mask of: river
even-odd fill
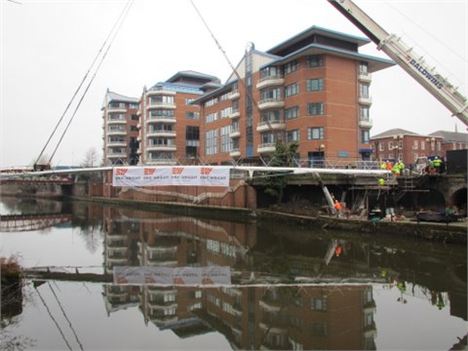
[[[6,349],[77,350],[119,349],[126,350],[145,349],[184,350],[277,349],[306,350],[315,349],[448,350],[457,345],[467,332],[467,247],[398,238],[390,236],[337,232],[274,221],[213,219],[87,203],[7,198],[0,199],[0,215],[22,215],[3,217],[0,229],[0,257],[15,256],[24,268],[48,267],[52,270],[113,274],[115,267],[135,267],[153,272],[186,272],[194,278],[199,270],[225,269],[229,283],[217,284],[216,279],[193,284],[178,280],[175,284],[119,283],[53,280],[41,281],[26,279],[16,299],[2,299],[2,347]]]

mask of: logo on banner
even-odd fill
[[[116,175],[119,176],[123,176],[127,173],[128,169],[126,168],[117,168],[116,171]]]
[[[211,167],[202,167],[200,171],[201,175],[210,175],[213,170],[213,168]]]
[[[172,174],[174,175],[178,175],[182,174],[182,173],[184,169],[184,167],[173,167],[172,170]]]
[[[145,168],[144,171],[144,175],[153,175],[155,173],[156,169],[154,168]]]

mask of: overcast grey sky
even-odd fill
[[[127,1],[64,1],[32,1],[18,0],[21,4],[5,0],[0,0],[1,26],[1,103],[0,166],[29,165],[37,156],[112,26]],[[230,73],[230,68],[198,17],[189,0],[135,0],[128,16],[54,159],[53,164],[80,164],[87,150],[94,147],[102,154],[102,121],[100,109],[106,89],[130,96],[139,97],[143,87],[165,80],[180,70],[194,70],[218,76],[224,83]],[[313,25],[362,36],[361,32],[325,0],[194,0],[232,62],[236,64],[243,54],[247,42],[252,41],[258,50],[266,50]],[[354,0],[357,4],[389,32],[400,36],[467,96],[468,76],[468,0],[427,1],[388,1]],[[373,101],[371,114],[374,124],[371,135],[396,127],[426,134],[440,129],[453,131],[457,123],[459,132],[466,129],[443,106],[398,66],[374,74],[371,89]],[[387,57],[371,43],[359,49],[364,53]]]

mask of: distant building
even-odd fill
[[[447,151],[451,150],[455,150],[468,149],[468,134],[466,133],[453,132],[440,130],[430,134],[431,137],[442,137],[442,150],[445,157]]]
[[[199,97],[208,91],[219,87],[220,80],[216,77],[193,71],[180,71],[164,82],[157,83],[149,89],[145,88],[140,99],[139,116],[139,138],[140,146],[138,150],[140,164],[174,164],[179,163],[184,164],[197,162],[200,155],[200,106],[190,104],[194,99]]]
[[[137,139],[138,135],[138,128],[137,130],[138,118],[137,114],[138,108],[138,98],[129,97],[112,92],[108,89],[106,93],[102,109],[103,113],[103,165],[126,164],[134,165],[138,163],[138,154],[137,156],[138,143]]]
[[[372,124],[370,109],[372,102],[370,94],[371,73],[393,66],[393,61],[359,53],[357,48],[368,43],[368,39],[313,26],[265,52],[258,51],[251,45],[225,84],[221,87],[198,98],[195,102],[201,105],[201,146],[204,161],[208,163],[229,163],[234,160],[245,159],[255,161],[261,159],[268,160],[274,151],[276,142],[280,141],[284,143],[297,142],[299,146],[297,158],[308,164],[321,163],[325,160],[335,162],[346,162],[370,159],[372,149],[370,144],[369,135]]]
[[[468,145],[468,134],[455,132],[439,131],[426,135],[419,134],[406,130],[397,128],[391,129],[371,137],[371,141],[373,149],[373,158],[380,161],[387,160],[402,160],[406,164],[411,164],[421,157],[426,157],[437,156],[442,158],[446,158],[446,151],[457,149],[466,149]]]

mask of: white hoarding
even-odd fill
[[[173,185],[182,186],[214,186],[229,187],[230,167],[190,166],[149,166],[147,167],[119,167],[113,168],[113,186],[127,187],[140,186],[169,186]]]

